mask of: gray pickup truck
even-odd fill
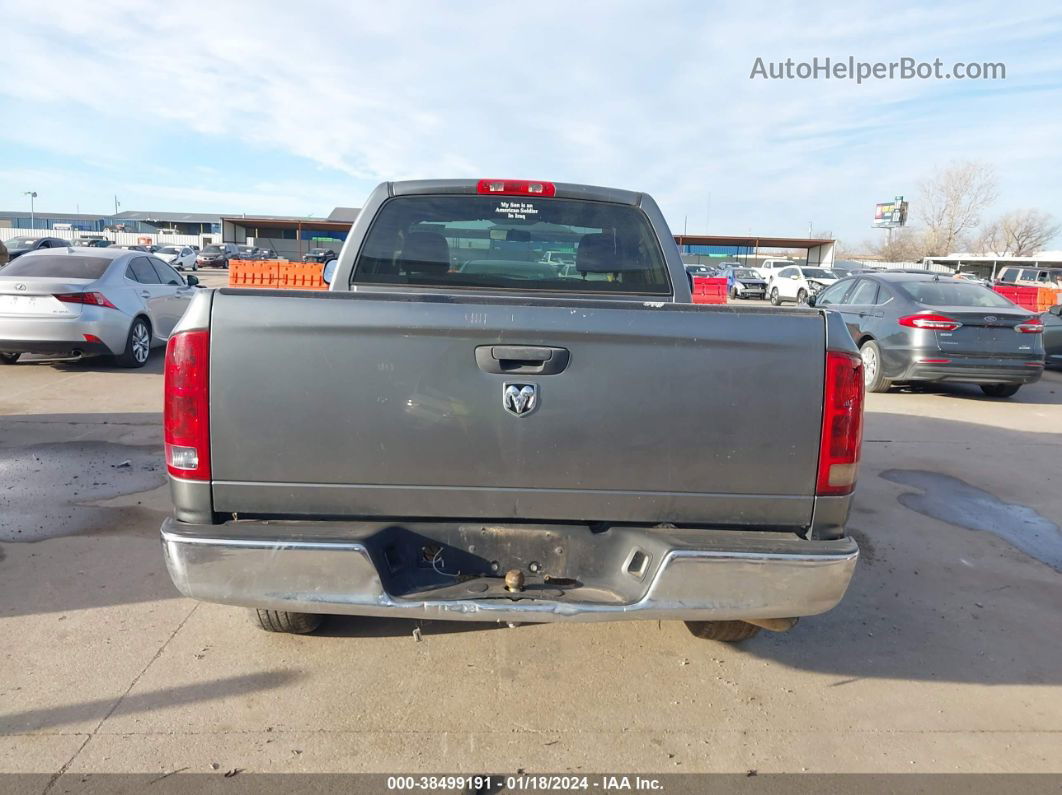
[[[844,530],[859,459],[863,392],[860,358],[841,317],[822,310],[694,306],[678,249],[655,202],[646,194],[580,185],[504,180],[386,182],[373,192],[348,235],[325,292],[225,289],[198,293],[168,344],[165,377],[165,450],[176,514],[161,527],[165,559],[176,587],[191,598],[253,608],[265,630],[309,633],[328,614],[510,622],[681,619],[700,637],[739,641],[761,629],[786,630],[800,617],[825,612],[840,602],[857,563],[858,547]]]

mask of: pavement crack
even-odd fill
[[[201,603],[196,601],[187,614],[163,642],[151,658],[136,675],[128,686],[82,742],[72,755],[50,779],[41,794],[47,795],[66,772],[103,725],[114,713],[152,665],[156,662],[167,647],[181,630],[196,611]]]

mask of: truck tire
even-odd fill
[[[774,306],[781,306],[781,301],[777,287],[772,287],[770,294],[770,303]]]
[[[873,340],[867,340],[860,347],[860,351],[864,365],[864,372],[865,388],[867,392],[882,393],[887,392],[891,386],[891,380],[884,377],[883,372],[880,346]]]
[[[296,634],[310,634],[320,627],[324,619],[324,615],[272,610],[256,609],[254,613],[258,624],[266,631]]]
[[[151,341],[151,326],[145,317],[136,317],[131,324],[124,351],[114,359],[119,366],[127,368],[139,368],[144,366],[150,357]]]
[[[982,384],[980,387],[984,394],[990,397],[999,398],[1008,398],[1017,393],[1021,385],[1017,384]]]
[[[0,353],[0,365],[12,365],[17,363],[22,353],[14,352],[16,353]]]
[[[728,620],[726,621],[686,621],[685,623],[690,632],[696,637],[704,639],[725,642],[738,642],[746,640],[754,636],[760,631],[760,627],[738,620]]]

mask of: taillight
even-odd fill
[[[185,479],[210,480],[209,425],[209,331],[189,331],[173,334],[167,345],[164,378],[164,434],[166,463],[170,474]]]
[[[938,314],[916,314],[899,318],[898,323],[903,326],[927,330],[944,331],[954,331],[961,327],[961,323],[949,317]]]
[[[100,306],[108,308],[117,309],[117,307],[111,302],[100,292],[85,292],[81,293],[54,294],[53,297],[61,302]]]
[[[849,494],[853,490],[856,482],[861,443],[864,393],[863,367],[861,358],[854,354],[827,352],[822,425],[816,494],[821,496]]]
[[[481,194],[512,195],[540,196],[549,197],[555,196],[555,184],[548,182],[518,180],[483,179],[477,183],[477,192]]]
[[[1044,329],[1044,325],[1042,321],[1039,317],[1032,317],[1015,326],[1015,331],[1021,333],[1042,333]]]

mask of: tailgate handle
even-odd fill
[[[475,351],[477,365],[486,372],[498,374],[526,374],[545,375],[558,374],[567,367],[571,355],[568,349],[557,347],[504,345],[493,346],[478,346]]]

